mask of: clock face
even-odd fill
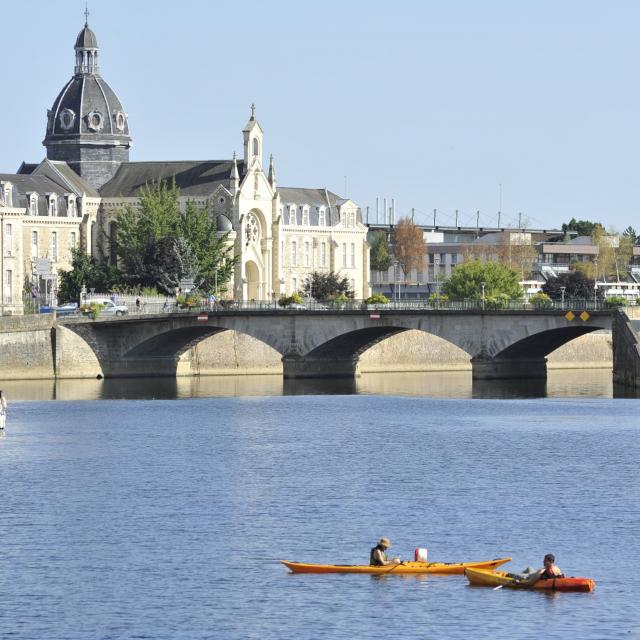
[[[246,245],[252,244],[257,242],[259,238],[260,229],[258,221],[256,217],[253,213],[249,213],[246,220],[245,227],[245,235]]]

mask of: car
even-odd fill
[[[57,316],[70,315],[76,315],[78,311],[78,303],[69,303],[55,307],[56,314]]]
[[[98,304],[103,305],[99,313],[104,316],[109,315],[122,316],[128,314],[129,311],[127,306],[117,304],[112,300],[108,298],[93,298],[86,301],[85,305]]]

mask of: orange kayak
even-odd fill
[[[281,562],[293,573],[338,574],[367,574],[378,575],[393,574],[400,575],[423,574],[463,574],[467,568],[481,568],[490,570],[509,562],[511,557],[486,561],[462,563],[455,563],[421,562],[409,561],[398,564],[381,566],[359,565],[328,565],[301,563],[282,560]]]
[[[524,585],[516,583],[514,575],[504,572],[487,570],[475,567],[466,569],[465,573],[471,585],[496,587],[501,586],[509,588],[560,591],[569,591],[590,592],[595,589],[595,581],[589,578],[579,577],[569,577],[539,580],[532,585]]]

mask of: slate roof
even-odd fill
[[[23,162],[16,175],[46,176],[58,185],[57,193],[68,192],[72,191],[80,196],[85,194],[92,197],[99,197],[98,191],[89,183],[77,174],[66,162],[46,159],[39,164],[27,163]]]
[[[309,206],[309,224],[312,226],[317,226],[319,217],[319,208],[324,205],[327,209],[325,214],[327,226],[336,226],[339,222],[339,214],[338,207],[347,201],[334,193],[326,189],[298,188],[278,187],[278,191],[280,195],[280,200],[283,207],[283,224],[289,225],[289,209],[290,205],[295,205],[300,208],[305,205]],[[298,224],[301,224],[301,211],[298,209],[297,216]],[[329,213],[331,221],[329,223]]]
[[[181,195],[189,197],[206,196],[211,195],[220,184],[227,186],[232,166],[232,160],[213,160],[209,161],[197,161],[133,162],[122,163],[111,180],[99,189],[101,197],[137,197],[140,189],[148,183],[162,181],[169,183],[175,178],[176,186],[181,190]],[[241,179],[243,174],[243,161],[238,161],[238,168]]]
[[[94,32],[93,32],[86,23],[84,27],[78,35],[76,40],[75,47],[80,48],[91,48],[95,49],[98,48],[97,38]]]
[[[44,216],[48,215],[48,203],[45,194],[54,192],[59,196],[69,192],[69,190],[56,183],[48,177],[43,175],[0,174],[0,181],[9,181],[13,184],[12,205],[15,208],[28,208],[28,201],[27,194],[34,192],[38,194],[38,216]],[[67,216],[66,202],[65,198],[58,198],[58,216]]]

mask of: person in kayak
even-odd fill
[[[543,562],[543,568],[533,572],[526,576],[515,580],[516,583],[526,585],[532,585],[541,580],[559,578],[563,578],[564,575],[559,567],[555,565],[555,556],[552,554],[545,554]]]
[[[394,558],[390,560],[387,557],[386,550],[391,547],[391,543],[389,539],[383,536],[379,541],[375,547],[371,549],[370,558],[370,566],[382,566],[394,564],[398,564],[401,562],[400,558]]]

